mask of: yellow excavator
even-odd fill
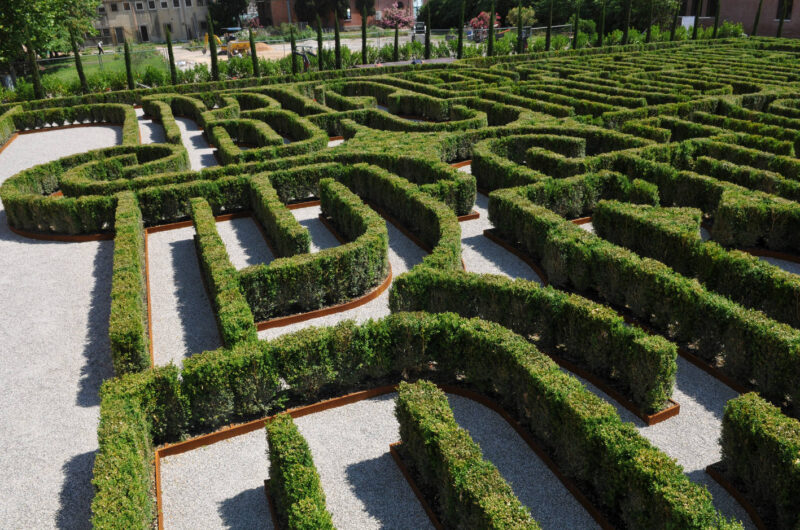
[[[214,38],[217,45],[218,54],[224,54],[233,55],[238,52],[241,55],[249,54],[250,50],[249,41],[230,41],[226,44],[223,44],[220,38],[215,33]],[[204,37],[204,42],[203,53],[205,53],[208,48],[208,42],[209,36],[207,32]]]

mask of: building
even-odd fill
[[[762,36],[775,36],[785,4],[786,12],[781,36],[795,38],[800,37],[800,8],[794,5],[794,0],[763,0],[757,35]],[[720,20],[743,24],[744,32],[751,35],[759,3],[759,0],[703,0],[700,16],[700,23],[704,26],[713,25],[717,2],[721,1],[720,8]],[[685,22],[692,22],[698,0],[683,0],[682,14]]]
[[[163,42],[165,38],[165,27],[169,29],[174,40],[187,40],[201,38],[206,30],[207,4],[212,0],[137,0],[133,1],[103,0],[98,9],[98,16],[94,24],[100,35],[89,37],[93,41],[101,40],[105,44],[120,44],[126,39],[141,42]]]
[[[261,26],[277,26],[283,23],[295,23],[299,22],[294,10],[294,0],[255,0]],[[368,25],[377,25],[383,11],[391,7],[396,2],[401,9],[414,9],[415,15],[423,5],[423,0],[375,0],[375,15],[368,17]],[[349,7],[344,18],[340,19],[340,27],[360,27],[362,21],[355,0],[349,0]],[[334,27],[332,15],[322,20],[324,27]]]

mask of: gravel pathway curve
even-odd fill
[[[217,222],[216,226],[220,236],[224,243],[232,263],[236,269],[242,269],[255,264],[270,263],[275,258],[257,225],[258,221],[252,217],[245,217],[225,221]]]
[[[203,132],[193,120],[181,117],[174,117],[180,130],[183,144],[187,150],[190,162],[190,168],[193,170],[199,170],[206,167],[211,167],[219,165],[214,154],[214,149],[209,144],[203,136]]]
[[[193,226],[155,233],[148,236],[149,274],[151,301],[154,361],[156,365],[164,365],[172,361],[179,365],[182,359],[196,353],[217,348],[222,345],[218,332],[212,305],[204,288],[202,274],[193,238],[195,232]]]
[[[5,212],[0,204],[0,389],[0,519],[2,528],[89,528],[90,506],[93,490],[90,482],[97,444],[96,431],[99,412],[99,387],[103,380],[113,376],[108,339],[113,242],[62,243],[31,240],[12,233],[8,227]],[[0,182],[25,168],[91,149],[113,146],[121,142],[121,128],[112,125],[40,132],[18,136],[0,155]]]
[[[163,127],[160,123],[156,123],[151,120],[144,117],[144,110],[140,108],[136,108],[135,110],[140,131],[141,141],[142,144],[158,143],[162,143],[166,142],[165,132]]]
[[[763,260],[784,270],[788,272],[793,274],[800,275],[800,264],[793,262],[777,258],[765,256],[759,256],[759,259]]]
[[[333,234],[319,218],[321,211],[321,206],[312,206],[290,210],[301,225],[308,230],[311,240],[310,251],[315,253],[328,248],[339,246],[339,242]]]

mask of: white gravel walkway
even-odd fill
[[[319,218],[321,211],[321,206],[312,206],[290,210],[301,225],[308,230],[311,240],[310,251],[315,253],[328,248],[339,246],[339,242],[333,234]]]
[[[478,219],[467,221],[460,223],[462,234],[462,257],[467,271],[477,273],[499,274],[514,278],[521,278],[542,284],[541,278],[522,260],[483,235],[484,230],[493,228],[488,216],[488,196],[478,192],[474,209],[481,215]]]
[[[4,528],[88,528],[93,490],[90,482],[97,444],[96,431],[99,412],[99,386],[104,379],[113,376],[108,339],[113,242],[61,243],[30,240],[13,234],[8,227],[5,212],[0,204],[0,314],[3,321],[0,325],[0,498],[0,525]],[[0,182],[25,168],[86,150],[112,146],[121,142],[121,127],[99,126],[40,132],[20,136],[0,154]]]
[[[340,139],[336,140],[330,140],[326,146],[330,148],[338,146],[343,144],[346,141],[343,139]]]
[[[259,339],[270,339],[311,326],[330,326],[345,320],[354,320],[359,323],[371,319],[378,319],[390,314],[389,305],[389,294],[391,287],[377,298],[361,306],[342,312],[286,326],[264,330],[258,333]],[[389,249],[388,256],[394,278],[407,271],[422,261],[426,253],[388,221],[387,226],[389,238]]]
[[[336,527],[344,529],[397,528],[431,528],[430,522],[390,455],[388,445],[399,440],[398,425],[394,418],[394,393],[299,418],[295,422],[310,446]],[[266,501],[263,494],[263,481],[269,474],[264,430],[260,430],[186,453],[161,459],[162,496],[166,528],[269,528]],[[532,511],[544,528],[597,528],[595,523],[510,426],[496,413],[466,398],[448,395],[457,420],[481,446],[485,457],[497,465],[504,477],[511,482],[515,493]]]
[[[255,217],[245,217],[225,221],[217,222],[216,227],[225,245],[231,261],[236,269],[241,269],[254,265],[271,262],[274,257],[259,229]]]
[[[764,256],[759,256],[759,259],[763,260],[784,270],[788,272],[793,274],[800,275],[800,264],[793,262],[777,258]]]
[[[160,123],[156,123],[151,120],[144,117],[144,110],[140,108],[135,109],[139,127],[141,139],[141,144],[162,143],[166,142],[165,132],[163,127]]]
[[[195,232],[193,226],[155,233],[148,236],[149,275],[151,302],[154,361],[157,366],[173,362],[179,365],[182,359],[196,353],[217,348],[222,345],[218,332],[212,304],[204,288],[202,274],[193,238]]]
[[[199,170],[206,167],[210,167],[219,165],[214,154],[214,149],[209,144],[203,136],[203,132],[195,122],[187,118],[179,117],[174,117],[180,130],[183,144],[187,150],[190,162],[190,166],[192,170]]]
[[[595,233],[595,231],[592,222],[588,222],[577,226],[586,231],[591,233]]]

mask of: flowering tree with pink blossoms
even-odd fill
[[[473,18],[470,22],[470,26],[474,29],[489,29],[489,21],[490,15],[486,12],[481,12],[477,17]],[[501,18],[499,14],[496,14],[496,20],[494,26],[499,27]]]
[[[379,25],[384,28],[395,30],[394,37],[394,42],[393,61],[399,61],[399,29],[411,27],[414,21],[414,18],[410,11],[400,8],[396,1],[389,9],[383,11],[381,20],[379,21]]]

